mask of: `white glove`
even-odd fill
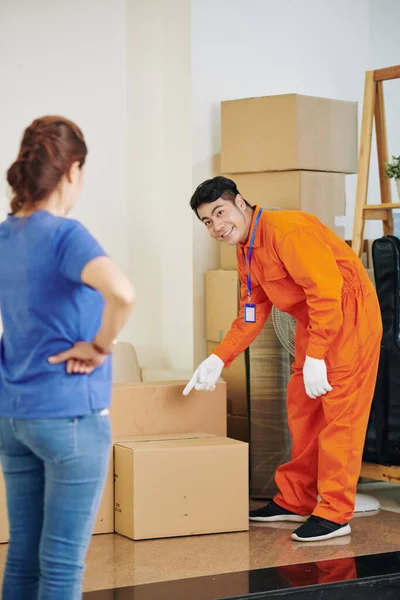
[[[315,399],[323,395],[333,390],[329,383],[327,377],[327,370],[325,362],[323,359],[316,359],[306,356],[305,363],[303,369],[303,377],[306,393],[310,398]]]
[[[204,360],[196,370],[183,392],[183,395],[188,395],[193,388],[199,391],[213,391],[224,367],[224,363],[216,354],[211,354],[208,358]]]

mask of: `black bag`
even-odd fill
[[[400,240],[393,236],[385,236],[373,242],[372,251],[376,288],[381,310],[383,326],[383,334],[377,380],[370,416],[363,456],[364,460],[384,465],[400,465],[400,313]]]

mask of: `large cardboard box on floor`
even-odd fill
[[[221,103],[221,171],[227,173],[247,173],[267,171],[305,170],[350,173],[357,173],[358,149],[357,103],[295,94],[286,95],[261,97],[226,101]]]
[[[193,390],[187,398],[181,394],[187,382],[144,383],[139,381],[129,384],[118,384],[114,385],[111,413],[111,418],[114,442],[130,436],[143,435],[176,433],[189,433],[200,429],[211,434],[225,436],[227,429],[227,412],[226,383],[222,382],[218,383],[215,391],[206,395]],[[111,456],[105,485],[94,528],[94,534],[114,533],[114,479],[113,456]]]
[[[217,533],[248,530],[248,445],[225,437],[200,434],[185,434],[166,436],[144,436],[117,443],[114,448],[115,466],[115,531],[134,540]]]
[[[345,175],[338,173],[331,173],[300,171],[288,171],[290,172],[260,173],[252,173],[229,175],[235,182],[241,194],[251,205],[258,204],[267,210],[278,207],[283,210],[293,209],[312,214],[336,233],[340,238],[344,240],[346,203],[345,192]],[[237,269],[236,246],[220,243],[220,265],[222,269]]]
[[[186,397],[181,394],[187,382],[170,382],[160,383],[140,382],[129,384],[114,384],[111,414],[112,429],[114,438],[120,438],[125,436],[188,433],[199,430],[215,435],[226,436],[226,428],[227,403],[226,396],[226,383],[222,382],[218,383],[214,392],[206,394],[194,390]]]

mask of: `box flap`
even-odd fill
[[[144,442],[169,441],[187,439],[192,439],[212,437],[218,437],[213,434],[211,434],[200,432],[192,432],[190,433],[164,434],[151,435],[131,436],[125,436],[119,437],[114,439],[114,444],[124,445],[127,442],[138,442],[142,443]]]
[[[209,446],[219,447],[236,445],[244,443],[239,441],[224,437],[215,436],[206,434],[185,434],[178,436],[141,436],[136,438],[132,438],[128,440],[120,440],[114,445],[133,450],[138,452],[170,449],[181,449],[205,447],[211,447]]]

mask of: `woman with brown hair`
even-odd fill
[[[104,484],[111,448],[109,413],[112,379],[110,355],[114,341],[131,314],[135,293],[131,284],[88,231],[79,222],[65,218],[78,200],[81,192],[87,148],[81,131],[75,124],[61,117],[44,117],[34,121],[25,131],[17,159],[8,170],[8,181],[13,191],[10,216],[0,226],[0,307],[4,330],[0,347],[0,455],[6,485],[10,532],[10,539],[2,593],[2,600],[76,600],[81,597],[81,584],[85,558]]]

